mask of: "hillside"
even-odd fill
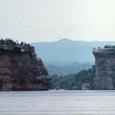
[[[35,46],[36,52],[44,61],[46,63],[54,64],[57,63],[62,63],[62,64],[66,63],[66,64],[75,62],[86,63],[94,63],[94,58],[92,54],[92,49],[95,47],[103,47],[105,45],[114,45],[115,43],[115,42],[103,41],[105,42],[101,41],[90,41],[92,42],[86,41],[74,41],[67,39],[61,39],[61,40],[53,42],[42,42],[32,43],[33,46]]]
[[[87,63],[71,63],[73,64],[68,65],[70,64],[66,65],[61,65],[47,64],[46,67],[50,76],[54,75],[58,75],[61,76],[59,75],[63,76],[76,73],[80,71],[85,69],[86,70],[90,68],[91,66],[91,64]]]
[[[93,57],[92,52],[93,48],[98,47],[102,47],[106,45],[114,45],[115,43],[115,42],[103,41],[74,41],[67,39],[61,39],[61,40],[53,42],[41,42],[33,43],[31,44],[35,47],[37,55],[42,58],[48,70],[50,75],[54,74],[58,74],[58,75],[62,74],[65,75],[78,72],[79,71],[83,69],[88,69],[92,66],[88,66],[94,64],[94,55]],[[87,64],[87,66],[81,66],[85,64]],[[73,64],[75,63],[76,65]]]
[[[73,90],[77,90],[75,89],[80,90],[84,88],[93,89],[94,89],[94,85],[95,71],[95,66],[92,66],[92,68],[87,70],[83,70],[75,74],[72,74],[68,75],[61,77],[63,76],[56,76],[56,75],[52,77],[52,89],[60,89]],[[88,84],[88,87],[85,85]]]

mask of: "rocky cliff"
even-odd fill
[[[93,50],[93,53],[95,57],[95,64],[96,70],[95,85],[95,89],[109,89],[107,90],[112,89],[114,89],[115,87],[115,46],[106,46],[103,48],[98,48]]]
[[[5,39],[7,40],[0,40],[0,90],[47,90],[49,89],[51,84],[50,81],[51,80],[49,76],[48,78],[48,73],[41,59],[36,56],[35,52],[34,47],[33,47],[28,44],[21,42],[22,43],[17,43],[9,39]]]

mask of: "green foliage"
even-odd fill
[[[80,90],[82,85],[85,83],[89,83],[90,84],[90,88],[93,89],[94,87],[94,82],[95,72],[95,68],[96,67],[92,66],[92,69],[87,70],[83,70],[76,74],[73,74],[62,77],[63,76],[58,76],[56,75],[52,76],[52,88],[55,89],[62,89],[73,90],[77,89]]]
[[[0,39],[0,49],[1,53],[8,52],[8,51],[12,52],[19,53],[29,52],[31,56],[35,56],[34,57],[36,56],[34,47],[29,44],[27,44],[23,42],[19,43],[20,42],[16,42],[9,38],[5,38],[7,39]]]

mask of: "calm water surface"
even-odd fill
[[[11,92],[0,92],[0,115],[115,115],[115,91],[22,91],[16,92],[18,91],[15,91]]]

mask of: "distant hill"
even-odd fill
[[[50,72],[53,71],[51,68],[53,68],[53,66],[56,66],[58,68],[58,67],[62,67],[63,66],[64,68],[69,66],[69,68],[71,64],[76,63],[82,64],[86,63],[90,64],[94,64],[94,57],[92,53],[93,48],[96,47],[103,47],[105,45],[115,45],[115,42],[111,41],[112,42],[106,41],[74,41],[67,39],[61,39],[61,40],[53,42],[42,42],[32,43],[33,46],[35,46],[35,49],[38,56],[42,58],[45,64],[48,68],[48,69]],[[56,69],[55,67],[54,69],[55,71]],[[66,69],[66,70],[70,71],[67,69]],[[50,66],[52,65],[52,67]],[[59,69],[57,70],[58,71]]]
[[[86,63],[94,63],[94,58],[92,54],[92,49],[95,47],[102,47],[107,44],[108,45],[115,45],[115,42],[103,41],[90,41],[92,42],[86,41],[74,41],[67,39],[61,39],[61,40],[53,42],[42,42],[32,43],[33,46],[35,46],[36,51],[38,55],[39,56],[47,63],[53,64],[54,63],[63,63],[61,64],[68,63],[66,64],[75,62]]]
[[[63,76],[76,73],[84,69],[86,70],[90,68],[91,66],[91,64],[87,63],[82,63],[84,64],[78,63],[74,63],[72,64],[68,65],[70,64],[63,66],[65,65],[56,65],[52,64],[51,66],[51,64],[47,64],[46,67],[50,76],[54,75]]]

